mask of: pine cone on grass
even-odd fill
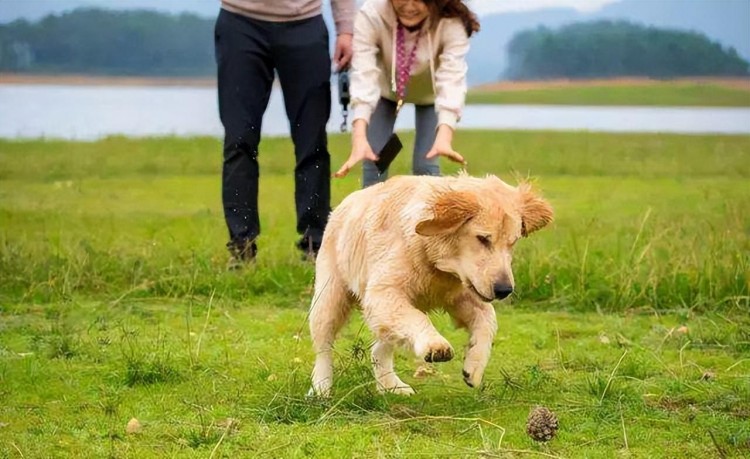
[[[558,420],[555,414],[545,407],[537,406],[530,413],[527,422],[526,430],[528,435],[534,440],[540,442],[545,442],[550,440],[555,436],[558,429]]]

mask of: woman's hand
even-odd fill
[[[340,178],[345,177],[351,169],[358,163],[366,159],[377,162],[378,158],[374,153],[366,137],[367,123],[364,119],[358,119],[353,122],[352,143],[352,150],[349,158],[333,176]]]
[[[453,150],[452,145],[453,129],[449,126],[445,124],[441,124],[438,128],[433,146],[426,156],[427,160],[439,156],[443,156],[453,161],[464,165],[466,162],[463,156],[454,150]]]

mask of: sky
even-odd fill
[[[213,11],[218,10],[219,0],[0,0],[0,22],[7,22],[21,18],[32,20],[36,20],[50,13],[57,13],[81,6],[90,6],[119,9],[124,8],[143,8],[156,9],[167,12],[174,13],[185,11],[192,12],[205,16],[213,14]],[[553,7],[561,8],[570,7],[582,11],[592,11],[617,0],[468,0],[468,5],[480,16],[493,13],[516,11],[525,11]],[[357,1],[362,4],[362,0]]]
[[[609,3],[613,3],[617,0],[469,0],[467,3],[479,16],[492,13],[516,11],[526,11],[551,7],[562,8],[567,7],[576,9],[580,11],[594,11]]]

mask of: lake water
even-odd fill
[[[0,138],[53,138],[83,140],[93,140],[109,135],[120,134],[137,137],[170,135],[187,136],[199,135],[222,136],[223,130],[219,120],[215,87],[139,87],[32,85],[0,85]],[[601,132],[633,132],[750,134],[750,108],[587,107],[571,106],[491,105],[466,106],[459,128],[538,130],[583,130]],[[263,122],[262,133],[273,136],[287,136],[289,131],[280,90],[272,94]],[[397,120],[397,130],[414,129],[413,110],[407,105]],[[329,128],[329,132],[338,132],[342,118],[339,104],[334,103]]]

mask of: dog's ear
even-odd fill
[[[530,234],[544,227],[553,220],[553,211],[549,203],[537,195],[532,192],[528,184],[519,185],[521,215],[522,223],[522,236],[526,237]]]
[[[424,220],[419,222],[416,227],[416,233],[423,236],[432,236],[450,233],[455,231],[461,226],[479,213],[480,206],[476,196],[472,193],[461,191],[447,191],[439,195],[432,207],[433,215],[431,219]]]

